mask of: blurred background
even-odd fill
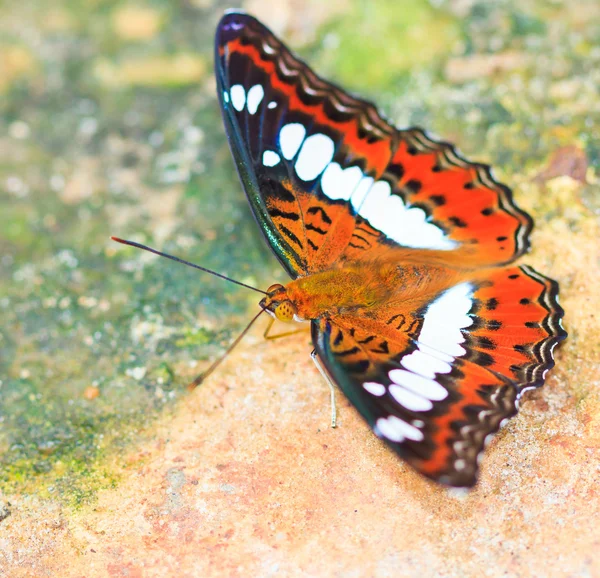
[[[113,234],[151,245],[262,288],[285,277],[263,242],[233,168],[215,96],[212,51],[214,28],[228,3],[208,0],[5,0],[0,7],[0,492],[32,492],[71,505],[86,503],[99,490],[116,484],[109,460],[187,394],[184,386],[227,344],[254,311],[256,295],[199,273],[109,241]],[[374,101],[398,126],[419,125],[456,143],[465,155],[494,165],[497,176],[514,188],[518,204],[548,225],[548,244],[599,211],[596,177],[600,164],[600,4],[595,0],[399,0],[282,0],[277,2],[246,0],[241,6],[261,19],[323,75]],[[542,257],[544,272],[553,275],[554,257]]]

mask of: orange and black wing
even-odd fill
[[[510,190],[495,181],[486,165],[465,161],[450,144],[434,141],[419,129],[398,130],[382,118],[373,104],[356,98],[321,78],[294,56],[264,25],[245,13],[227,13],[220,22],[216,36],[216,71],[218,92],[229,141],[238,170],[255,215],[273,251],[292,277],[323,270],[342,259],[369,259],[385,247],[404,247],[456,254],[469,266],[509,263],[527,250],[531,219],[514,205]]]
[[[558,286],[555,282],[525,266],[495,269],[462,281],[443,290],[421,306],[410,310],[401,304],[383,306],[359,317],[344,315],[313,321],[313,341],[322,364],[376,433],[413,467],[426,476],[441,483],[458,487],[472,486],[476,480],[479,457],[489,436],[498,430],[504,421],[517,413],[519,397],[525,390],[542,385],[548,370],[554,366],[553,349],[567,335],[560,324],[563,313],[557,301]]]

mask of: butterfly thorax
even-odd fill
[[[277,318],[283,321],[311,320],[340,315],[374,315],[383,305],[392,302],[405,303],[413,308],[449,286],[459,274],[454,270],[433,265],[425,265],[403,264],[396,261],[391,264],[388,260],[381,262],[354,262],[298,278],[285,285],[274,285],[269,288],[267,297],[261,301],[261,306],[269,311]]]

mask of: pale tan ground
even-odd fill
[[[528,395],[520,413],[495,439],[486,452],[479,486],[464,497],[454,495],[414,474],[379,442],[339,394],[340,428],[328,428],[328,390],[309,358],[308,335],[264,343],[259,326],[216,374],[148,434],[146,442],[118,459],[124,477],[116,489],[102,492],[94,505],[76,512],[62,511],[57,505],[15,495],[9,497],[11,513],[0,525],[0,551],[6,558],[2,576],[128,577],[269,576],[469,576],[600,577],[600,506],[598,482],[600,467],[600,416],[596,301],[592,296],[599,283],[596,222],[577,202],[569,202],[570,230],[563,218],[540,224],[533,246],[546,247],[525,260],[562,281],[562,295],[570,337],[558,354],[558,364],[544,388]],[[557,235],[564,235],[568,243],[552,244]],[[566,200],[577,191],[561,187]]]

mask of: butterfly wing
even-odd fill
[[[381,117],[372,103],[354,97],[322,79],[293,55],[265,26],[247,14],[227,13],[217,28],[215,56],[218,93],[232,153],[255,216],[272,249],[292,277],[323,270],[342,259],[366,259],[383,248],[400,246],[452,254],[473,266],[510,262],[526,250],[532,219],[514,205],[509,188],[496,182],[487,166],[466,161],[448,143],[436,142],[419,129],[397,130]]]
[[[504,420],[516,414],[518,398],[526,389],[542,385],[547,371],[554,365],[552,352],[556,344],[567,336],[561,325],[563,311],[557,304],[557,284],[528,267],[499,268],[460,282],[446,289],[417,311],[407,311],[400,305],[386,305],[366,316],[339,315],[334,318],[313,321],[313,339],[318,355],[328,372],[378,435],[419,472],[441,483],[459,487],[472,486],[476,480],[479,456],[489,435],[497,431]]]

